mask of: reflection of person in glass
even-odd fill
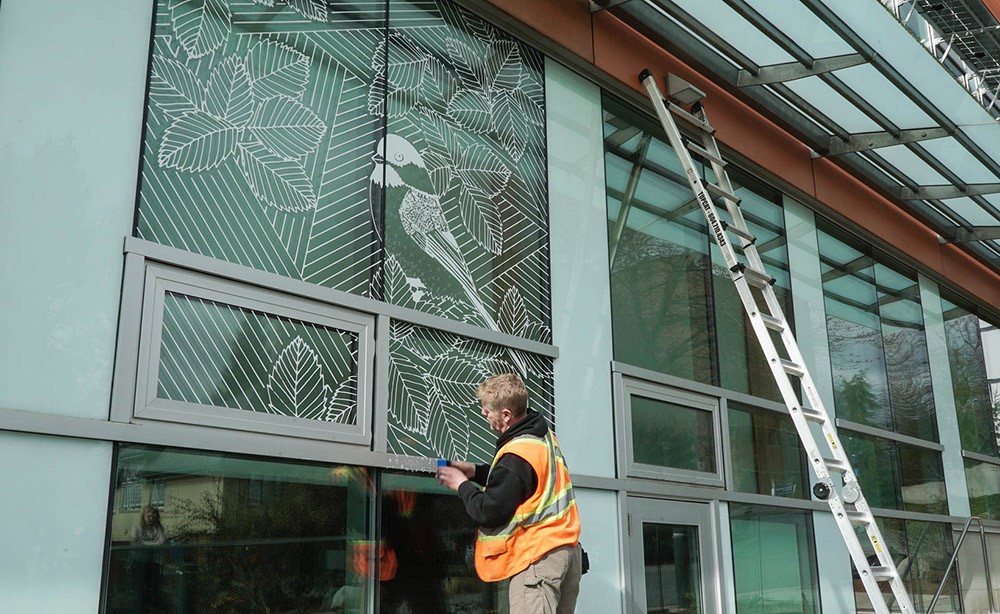
[[[163,551],[159,547],[166,542],[165,530],[161,522],[159,510],[151,506],[147,506],[142,511],[139,524],[133,529],[131,541],[133,547],[131,559],[133,572],[135,573],[140,592],[140,608],[142,612],[154,611],[159,602],[161,566],[163,558]],[[150,546],[154,548],[144,548]]]
[[[482,402],[482,414],[499,436],[492,465],[475,465],[465,462],[452,462],[438,470],[439,482],[460,495],[470,516],[479,526],[475,550],[476,570],[481,579],[490,582],[509,579],[510,614],[566,614],[574,611],[579,591],[582,564],[579,544],[580,522],[569,472],[554,435],[541,415],[527,408],[527,392],[522,380],[515,374],[501,374],[488,379],[477,388],[477,398]],[[473,481],[486,487],[479,488]]]

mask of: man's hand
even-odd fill
[[[470,465],[467,463],[454,462],[454,466],[450,466],[440,467],[437,472],[437,477],[440,484],[453,491],[457,491],[460,485],[469,479],[466,474],[461,465]]]
[[[476,468],[473,463],[458,461],[449,461],[448,466],[459,469],[464,474],[466,478],[470,480],[474,479]]]

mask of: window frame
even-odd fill
[[[613,376],[615,412],[619,449],[623,451],[618,456],[619,472],[622,477],[636,477],[722,488],[726,488],[725,464],[722,430],[723,426],[722,403],[719,398],[700,394],[674,387],[645,380],[616,371]],[[632,433],[631,399],[633,395],[673,404],[699,411],[707,411],[711,415],[713,432],[712,442],[715,454],[715,471],[711,472],[659,466],[636,462],[634,458],[634,443]]]
[[[308,300],[163,264],[148,263],[145,268],[145,280],[142,294],[141,329],[134,402],[131,415],[131,421],[160,421],[307,438],[363,445],[371,445],[372,406],[370,393],[374,376],[375,316]],[[357,374],[356,424],[350,425],[196,403],[158,398],[159,357],[162,344],[164,305],[167,291],[187,296],[344,331],[357,335]]]

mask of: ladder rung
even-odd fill
[[[762,289],[766,286],[771,286],[776,283],[776,279],[770,276],[765,272],[750,268],[742,263],[739,263],[731,268],[731,272],[743,274],[745,278],[750,284]]]
[[[726,199],[732,202],[737,206],[741,203],[741,199],[733,193],[724,189],[721,187],[710,182],[705,182],[705,187],[714,198],[721,198]]]
[[[675,116],[693,126],[706,133],[711,134],[715,134],[715,128],[678,105],[668,101],[667,106],[668,110]]]
[[[758,313],[766,327],[777,332],[783,332],[787,327],[784,321],[771,315],[760,312]]]
[[[689,141],[686,144],[687,149],[696,154],[717,165],[724,167],[728,163],[720,157],[713,154],[703,147],[693,142]]]
[[[872,574],[877,581],[889,581],[895,579],[897,575],[896,571],[893,567],[877,566],[871,568]]]
[[[805,368],[801,365],[785,359],[779,359],[782,367],[787,374],[797,377],[801,377],[806,373]]]
[[[805,407],[801,407],[802,415],[808,420],[815,422],[822,423],[827,421],[828,419],[827,415],[823,412],[820,411],[813,408]]]
[[[874,519],[870,513],[858,511],[846,511],[845,514],[852,525],[859,526],[866,526],[872,523]]]
[[[721,223],[724,230],[725,230],[743,239],[751,244],[755,244],[756,237],[747,230],[734,224],[730,224],[724,220]]]
[[[835,471],[841,473],[845,473],[850,469],[849,465],[845,462],[839,460],[833,459],[824,458],[823,461],[826,466],[828,470]]]

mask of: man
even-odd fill
[[[527,410],[527,391],[521,378],[514,374],[501,374],[489,378],[477,388],[477,397],[482,403],[482,414],[499,436],[492,465],[477,465],[456,461],[438,469],[439,482],[460,495],[470,516],[479,526],[475,550],[476,571],[482,580],[492,582],[509,579],[510,614],[572,614],[577,600],[582,569],[581,552],[579,545],[580,523],[570,476],[560,449],[544,418],[536,412]]]

